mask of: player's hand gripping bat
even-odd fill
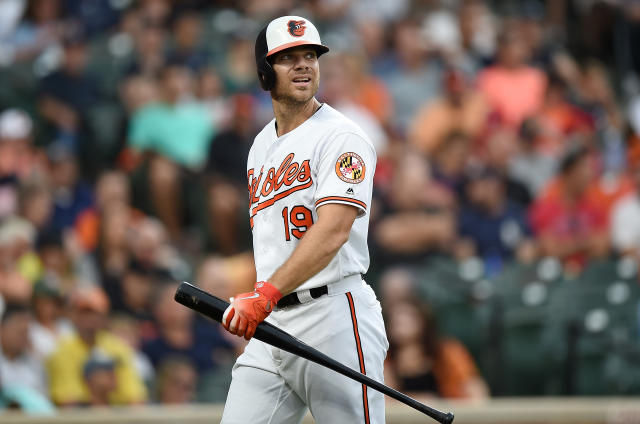
[[[454,418],[453,414],[439,411],[426,405],[363,374],[348,367],[313,348],[280,329],[267,322],[262,322],[258,326],[254,336],[257,339],[276,347],[331,369],[343,375],[368,386],[401,402],[425,414],[443,424],[451,424]],[[175,295],[176,301],[220,323],[223,314],[229,303],[198,288],[184,281],[178,288]]]

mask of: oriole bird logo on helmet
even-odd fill
[[[289,20],[287,26],[288,24],[288,32],[293,36],[299,37],[304,35],[306,27],[305,24],[306,22],[303,20]]]

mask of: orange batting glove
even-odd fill
[[[282,298],[282,294],[275,286],[265,281],[255,283],[254,291],[237,295],[225,311],[222,318],[222,324],[226,330],[233,334],[240,336],[244,336],[245,340],[250,340],[253,336],[259,323],[261,323],[271,312],[276,304]]]

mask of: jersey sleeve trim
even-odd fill
[[[360,209],[366,211],[367,207],[366,203],[358,200],[346,197],[336,196],[328,196],[319,199],[315,203],[316,208],[327,203],[337,203],[348,204],[353,206],[357,206]]]

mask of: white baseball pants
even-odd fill
[[[227,398],[222,420],[222,424],[299,424],[304,416],[308,407],[317,424],[349,423],[380,424],[385,423],[384,396],[378,392],[331,370],[252,338],[234,366],[231,385]],[[383,382],[383,364],[388,347],[380,305],[372,289],[357,275],[348,278],[329,286],[329,294],[302,304],[274,310],[266,320],[334,359],[379,381]]]

